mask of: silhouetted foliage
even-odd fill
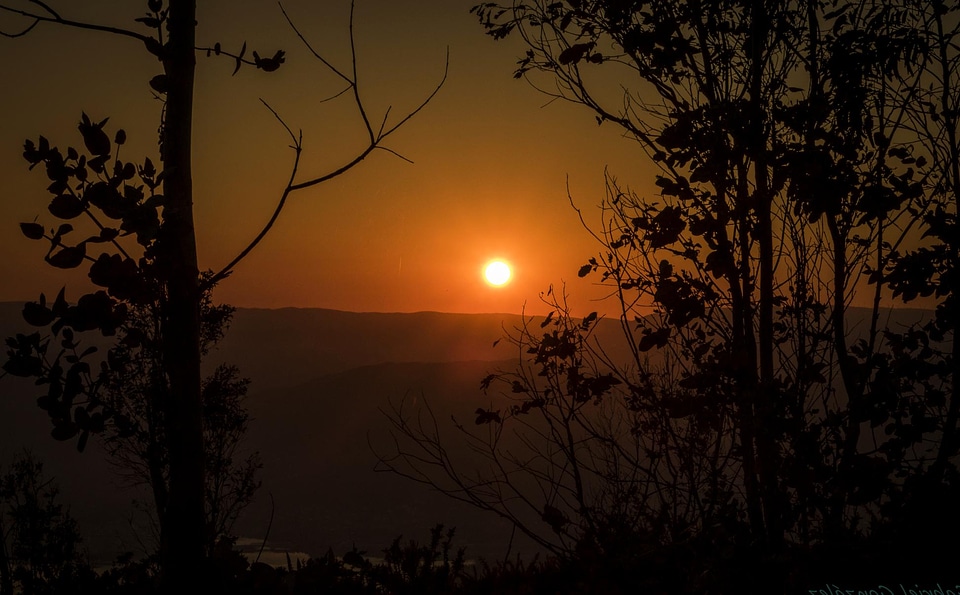
[[[607,173],[599,228],[583,222],[602,250],[577,270],[580,277],[595,277],[612,291],[628,356],[591,338],[598,316],[575,317],[552,290],[542,297],[554,311],[536,328],[532,320],[510,337],[524,355],[519,368],[483,379],[484,389],[501,388],[489,409],[477,409],[477,427],[454,426],[483,461],[479,468],[453,457],[429,408],[414,415],[399,406],[388,413],[398,433],[397,450],[382,460],[395,471],[508,519],[536,542],[579,568],[641,567],[655,557],[646,588],[680,592],[732,592],[736,587],[777,591],[808,578],[906,576],[908,572],[945,572],[959,549],[918,542],[921,528],[956,531],[957,432],[956,233],[958,174],[956,49],[950,42],[960,26],[957,7],[943,3],[883,2],[551,2],[536,0],[510,4],[484,3],[472,9],[493,38],[519,37],[527,49],[515,71],[547,94],[583,106],[639,143],[657,168],[658,197],[640,197]],[[889,309],[895,298],[910,302],[924,296],[937,308],[932,320],[904,319]],[[639,573],[624,572],[617,588],[640,588]],[[752,585],[738,584],[739,569],[751,568]],[[855,297],[870,307],[851,309]]]
[[[42,464],[29,453],[22,453],[16,457],[0,477],[0,594],[9,595],[20,593],[27,595],[83,593],[92,583],[95,576],[80,550],[81,539],[76,523],[58,502],[59,490],[52,481],[44,477]]]
[[[94,162],[114,151],[105,130],[106,119],[94,125],[85,113],[78,127],[91,156],[69,147],[65,154],[42,137],[38,143],[26,142],[24,156],[32,167],[43,163],[51,183],[50,213],[61,219],[73,219],[84,215],[100,232],[70,245],[67,236],[76,230],[68,223],[36,238],[50,243],[47,261],[56,266],[65,264],[64,251],[85,255],[70,266],[75,267],[89,261],[88,275],[92,283],[107,290],[81,296],[75,306],[69,304],[62,289],[52,305],[43,297],[24,306],[24,320],[35,327],[50,327],[51,336],[22,334],[8,340],[10,349],[4,369],[13,375],[34,377],[47,391],[36,401],[51,417],[53,437],[62,441],[77,438],[77,448],[83,451],[91,434],[99,435],[121,474],[151,488],[159,544],[166,520],[169,486],[168,422],[165,418],[172,388],[164,369],[163,346],[164,295],[157,260],[157,241],[163,197],[155,192],[163,178],[148,157],[141,166],[116,161],[111,174]],[[255,454],[234,465],[233,457],[246,429],[247,414],[241,403],[248,381],[239,378],[237,368],[221,365],[203,384],[204,458],[206,485],[206,547],[209,552],[250,500],[258,485],[254,477],[259,464]],[[233,311],[232,307],[212,304],[208,287],[201,302],[201,356],[223,337]],[[99,363],[94,358],[98,347],[83,345],[84,332],[94,330],[117,339]],[[87,245],[107,244],[118,252],[87,257]],[[120,129],[114,138],[122,143],[127,136]]]
[[[204,391],[223,389],[223,408],[207,407],[207,415],[217,415],[239,429],[244,423],[233,404],[244,389],[229,369],[223,369],[214,383],[203,384],[199,367],[205,338],[203,308],[213,286],[228,275],[270,231],[291,194],[342,175],[378,149],[397,154],[383,145],[385,140],[421,110],[436,94],[447,74],[423,102],[399,118],[390,120],[388,110],[377,128],[372,123],[357,84],[351,8],[351,69],[340,70],[317,53],[280,7],[294,31],[314,57],[339,78],[353,97],[368,143],[346,164],[323,175],[298,180],[302,141],[268,105],[291,138],[294,155],[290,176],[275,210],[259,234],[224,267],[202,279],[198,268],[193,210],[192,149],[193,94],[197,51],[234,60],[234,75],[244,64],[271,73],[285,62],[285,51],[247,57],[246,43],[234,54],[221,46],[197,47],[196,0],[147,0],[145,15],[135,19],[135,30],[65,19],[47,2],[28,0],[22,8],[0,1],[0,10],[25,18],[26,26],[15,32],[0,31],[6,37],[22,37],[42,23],[99,32],[139,42],[162,65],[162,73],[149,77],[149,86],[162,102],[158,142],[162,167],[159,171],[148,157],[142,163],[122,162],[119,152],[127,137],[121,129],[111,139],[105,130],[108,120],[91,119],[84,113],[79,128],[87,154],[70,147],[64,153],[43,137],[25,143],[24,156],[32,167],[42,165],[51,183],[46,189],[54,195],[47,210],[58,219],[88,218],[94,233],[77,235],[71,222],[49,230],[34,221],[19,226],[27,239],[50,242],[45,261],[56,268],[73,269],[89,261],[89,280],[105,289],[81,296],[71,305],[62,290],[51,305],[44,296],[24,308],[24,320],[37,327],[51,326],[52,337],[21,334],[9,339],[5,373],[35,378],[48,389],[38,403],[50,415],[56,440],[75,440],[82,451],[90,437],[110,427],[120,439],[137,439],[137,420],[105,396],[111,374],[123,377],[125,367],[138,367],[150,377],[140,379],[143,415],[162,414],[150,437],[164,440],[163,453],[142,451],[152,470],[150,480],[161,515],[161,563],[168,592],[183,590],[202,565],[204,546],[236,512],[229,506],[204,513],[205,496],[223,493],[223,485],[206,481],[207,474],[224,465],[232,454],[223,448],[233,439],[217,430],[204,434]],[[95,348],[82,348],[76,333],[95,330],[108,337],[121,334],[120,341],[95,371],[91,363]],[[252,477],[232,477],[239,503],[249,498]],[[204,440],[220,441],[208,451],[218,459],[204,463]],[[125,237],[135,238],[136,246],[123,246]],[[222,333],[222,327],[206,322],[207,327]],[[100,247],[97,257],[87,253]]]
[[[103,443],[119,473],[133,484],[150,486],[154,506],[148,512],[158,530],[169,493],[169,464],[165,446],[163,401],[168,398],[169,389],[162,372],[162,359],[155,333],[159,326],[159,308],[134,311],[118,333],[119,341],[108,353],[109,372],[105,375],[100,401],[124,419],[123,427],[130,429],[121,437],[113,426],[103,437]],[[220,539],[228,535],[234,522],[252,498],[260,484],[256,476],[261,466],[257,452],[241,457],[240,449],[246,432],[249,416],[243,404],[249,381],[240,377],[237,367],[221,364],[203,381],[203,400],[206,534],[205,546],[209,556]],[[209,293],[205,296],[201,312],[202,351],[204,355],[223,336],[233,312],[232,307],[210,304]]]

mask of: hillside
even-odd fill
[[[252,416],[246,448],[260,452],[264,465],[260,494],[236,528],[240,536],[261,539],[269,522],[271,494],[276,507],[270,542],[317,555],[332,547],[339,553],[355,544],[374,553],[402,533],[411,538],[425,536],[428,528],[441,521],[458,526],[459,544],[470,546],[471,555],[500,555],[510,528],[405,479],[373,470],[376,459],[367,442],[387,439],[387,421],[379,410],[405,397],[430,399],[443,423],[452,412],[467,415],[484,402],[478,381],[491,370],[512,365],[506,341],[494,349],[491,344],[503,334],[503,325],[518,324],[521,318],[507,315],[407,314],[360,314],[322,310],[239,310],[229,334],[207,362],[211,365],[220,361],[235,363],[252,382],[247,404]],[[130,521],[142,518],[131,505],[131,498],[146,499],[146,492],[122,487],[94,442],[82,456],[71,443],[58,443],[49,437],[50,425],[34,400],[42,391],[22,379],[5,378],[0,384],[0,461],[4,462],[23,447],[36,453],[61,486],[62,498],[79,521],[92,557],[102,561],[125,549],[140,549]],[[0,334],[28,331],[20,320],[21,304],[0,303]]]
[[[376,457],[369,446],[389,448],[389,423],[380,411],[398,400],[429,401],[442,428],[450,431],[450,415],[470,421],[472,412],[489,401],[479,389],[480,379],[492,370],[512,368],[519,353],[508,341],[492,344],[521,322],[520,316],[491,314],[477,315],[428,313],[404,314],[355,313],[310,309],[239,309],[224,340],[207,360],[210,366],[222,361],[236,364],[252,382],[247,404],[252,416],[246,448],[259,451],[264,464],[261,492],[236,527],[236,533],[250,540],[263,539],[274,506],[270,540],[272,545],[317,555],[331,547],[340,554],[354,544],[374,554],[401,533],[410,538],[422,538],[436,521],[458,526],[459,544],[468,546],[470,556],[502,556],[510,528],[497,519],[445,498],[426,487],[388,473],[374,473]],[[95,443],[81,456],[71,443],[58,443],[49,438],[50,424],[34,402],[41,391],[21,379],[5,378],[0,385],[0,462],[6,462],[18,449],[29,448],[45,462],[48,473],[59,481],[63,497],[80,523],[92,557],[104,561],[121,551],[141,548],[131,522],[139,518],[131,504],[133,498],[145,499],[144,492],[122,488]],[[20,318],[22,304],[0,303],[0,335],[25,330]],[[624,353],[617,321],[604,321],[596,331],[611,356]],[[897,329],[930,313],[912,310],[893,310],[883,323]],[[854,335],[867,327],[865,312],[855,311]],[[517,542],[514,551],[533,551],[529,544]]]

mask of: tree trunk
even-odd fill
[[[936,31],[938,42],[940,75],[943,85],[941,98],[944,121],[944,129],[950,157],[948,176],[950,187],[948,196],[953,199],[955,216],[959,215],[958,200],[960,193],[960,141],[957,137],[957,102],[954,96],[950,58],[947,53],[949,36],[945,35],[942,14],[935,9]],[[955,454],[957,445],[957,426],[960,421],[960,388],[957,384],[957,373],[960,368],[960,338],[958,334],[959,326],[954,315],[951,354],[952,359],[951,382],[947,415],[944,424],[940,448],[930,474],[934,480],[942,481],[949,459]],[[949,259],[947,267],[956,267],[960,261],[956,238],[952,238],[947,244]],[[960,276],[953,270],[953,285],[945,299],[956,302],[960,286]]]
[[[744,479],[747,511],[752,534],[756,540],[765,541],[766,529],[763,514],[763,500],[758,476],[757,429],[757,344],[754,329],[755,288],[750,259],[752,248],[749,209],[741,206],[749,203],[749,191],[747,181],[748,162],[744,159],[737,165],[737,215],[739,228],[738,241],[739,258],[737,280],[742,286],[732,299],[734,370],[736,385],[739,433]]]
[[[766,46],[770,35],[767,10],[762,1],[752,5],[750,62],[751,150],[754,165],[755,189],[754,196],[757,225],[756,229],[759,252],[759,387],[756,411],[757,421],[757,451],[768,544],[776,550],[783,542],[783,528],[780,516],[780,499],[778,481],[779,446],[774,427],[778,420],[777,393],[774,376],[774,360],[775,348],[773,334],[774,272],[774,248],[772,226],[772,197],[768,170],[766,116],[763,93]]]
[[[3,521],[2,511],[0,514],[0,595],[14,595],[13,582],[11,572],[11,565],[7,549],[6,538],[7,533]]]
[[[192,115],[195,63],[196,0],[169,0],[169,38],[164,47],[163,61],[168,87],[162,138],[162,156],[164,163],[164,193],[166,200],[160,237],[158,260],[166,287],[166,304],[162,328],[164,367],[168,375],[170,395],[164,410],[165,433],[168,443],[170,482],[168,506],[163,519],[161,553],[163,590],[168,593],[189,591],[196,584],[203,560],[204,526],[204,480],[199,331],[200,323],[200,296],[193,210],[191,162]]]

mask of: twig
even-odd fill
[[[0,9],[9,12],[36,20],[27,30],[17,34],[3,34],[7,37],[17,37],[26,33],[40,22],[49,22],[77,28],[104,32],[134,38],[146,44],[151,41],[156,42],[154,38],[125,29],[64,19],[44,3],[38,0],[30,0],[32,4],[38,5],[52,16],[46,16],[25,11],[0,4]]]
[[[424,100],[391,127],[386,127],[390,109],[386,110],[378,131],[374,133],[356,83],[357,69],[355,47],[353,36],[353,3],[351,3],[350,30],[352,67],[353,79],[345,75],[314,50],[295,26],[283,8],[282,4],[278,3],[287,21],[312,54],[328,68],[349,83],[348,87],[325,101],[338,97],[349,90],[353,90],[354,100],[363,121],[369,140],[368,145],[345,164],[323,175],[297,183],[295,181],[299,168],[300,159],[303,148],[302,141],[302,130],[297,136],[274,109],[261,98],[261,101],[280,123],[292,139],[295,156],[288,183],[282,192],[276,208],[267,223],[254,239],[228,264],[204,283],[204,287],[209,287],[228,276],[236,265],[252,251],[263,239],[273,226],[286,204],[287,200],[292,193],[327,181],[344,174],[365,159],[375,150],[383,150],[409,163],[414,162],[396,151],[382,145],[383,141],[421,111],[436,95],[445,83],[449,73],[449,48],[446,49],[444,72],[438,84]]]
[[[302,151],[302,131],[297,137],[275,110],[261,98],[262,102],[281,124],[290,136],[294,143],[292,147],[295,153],[294,161],[288,183],[282,193],[274,212],[264,227],[245,249],[238,254],[232,261],[203,283],[204,287],[211,287],[221,280],[227,277],[235,266],[255,248],[271,229],[283,209],[290,194],[293,190],[293,183],[299,167],[300,158]]]
[[[254,563],[258,563],[266,545],[272,526],[274,520],[275,508],[275,501],[272,493],[270,493],[271,509],[270,517],[268,523],[268,525],[257,556],[254,561]]]

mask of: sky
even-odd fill
[[[550,310],[537,297],[550,287],[565,287],[575,314],[607,309],[598,299],[606,292],[590,279],[578,279],[576,270],[600,249],[571,208],[567,190],[592,224],[597,223],[605,169],[642,192],[653,179],[639,147],[612,126],[600,126],[584,107],[550,100],[511,74],[523,48],[515,40],[493,41],[469,11],[475,0],[357,0],[354,23],[360,91],[374,123],[389,109],[391,122],[417,105],[441,79],[449,47],[449,77],[433,102],[385,143],[413,164],[381,150],[338,179],[294,194],[271,233],[217,290],[216,300],[240,307],[319,307],[353,311],[406,312],[410,311],[544,313]],[[195,211],[200,268],[218,270],[243,249],[267,221],[290,174],[293,156],[286,133],[259,101],[266,100],[291,128],[303,130],[304,148],[298,180],[309,179],[337,168],[364,147],[364,129],[349,94],[325,103],[343,84],[304,48],[272,0],[204,0],[198,10],[198,43],[237,51],[243,42],[264,56],[284,48],[288,61],[274,74],[243,67],[234,77],[231,59],[198,56],[194,138]],[[58,223],[47,210],[46,178],[40,169],[30,172],[21,156],[23,140],[43,134],[56,146],[83,145],[75,128],[83,111],[96,121],[109,116],[108,132],[122,126],[129,139],[120,156],[128,160],[157,159],[156,136],[160,105],[147,83],[161,68],[136,40],[42,24],[21,39],[0,38],[0,180],[0,301],[35,299],[41,291],[52,297],[64,284],[70,297],[88,289],[82,272],[56,270],[42,262],[46,247],[19,234],[18,222],[36,220],[50,227]],[[283,6],[313,47],[339,68],[349,69],[348,0],[285,0]],[[132,28],[146,1],[86,0],[82,3],[50,0],[65,18]],[[511,283],[496,289],[482,281],[482,267],[492,258],[504,259],[514,267]],[[23,22],[0,14],[0,27],[9,32]]]

